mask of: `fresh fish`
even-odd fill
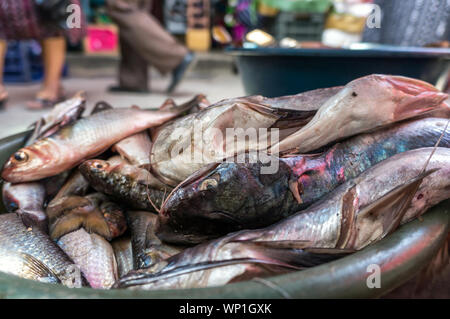
[[[322,105],[312,120],[301,129],[269,148],[273,154],[295,148],[300,153],[310,152],[337,140],[406,119],[416,117],[437,109],[446,109],[450,107],[443,102],[448,98],[447,94],[440,92],[433,86],[425,82],[410,78],[398,76],[380,75],[375,74],[357,79],[347,84],[344,88]]]
[[[348,180],[357,176],[374,165],[398,153],[418,148],[434,146],[444,131],[447,119],[426,118],[396,124],[384,129],[356,136],[335,145],[321,155],[301,155],[278,159],[278,170],[274,173],[268,174],[262,170],[267,164],[260,161],[241,164],[233,162],[223,163],[193,179],[184,182],[168,197],[160,211],[159,218],[160,225],[157,234],[164,241],[176,243],[197,243],[241,229],[265,227],[298,211],[306,208]],[[439,146],[450,148],[450,130],[446,130]]]
[[[250,98],[237,98],[223,101],[208,107],[197,113],[189,115],[166,124],[158,133],[153,142],[150,161],[152,173],[164,183],[171,186],[175,186],[194,172],[208,164],[213,163],[249,150],[265,149],[274,140],[278,140],[272,134],[272,129],[278,129],[277,133],[282,137],[288,135],[302,127],[316,114],[316,110],[285,109],[259,103],[254,103]],[[228,138],[229,130],[234,128],[236,134],[243,135],[243,139],[235,143],[235,136]],[[250,139],[244,138],[248,131],[255,136]]]
[[[57,243],[66,254],[78,265],[92,288],[99,289],[109,289],[115,283],[118,278],[118,273],[117,264],[113,250],[109,242],[95,233],[88,233],[84,228],[80,228],[61,237]]]
[[[246,230],[232,234],[223,238],[188,249],[162,263],[158,273],[147,273],[143,270],[124,277],[118,283],[118,287],[136,289],[187,288],[216,286],[235,281],[282,273],[283,270],[274,266],[292,270],[310,266],[325,262],[327,254],[330,259],[343,253],[361,249],[383,238],[402,224],[420,216],[429,208],[450,197],[450,149],[442,148],[423,148],[398,154],[382,162],[342,185],[321,201],[307,209],[264,229],[256,230]],[[430,159],[433,149],[435,154]]]
[[[250,96],[224,100],[219,102],[218,104],[225,104],[231,101],[245,99],[254,103],[258,103],[270,106],[270,107],[308,111],[316,111],[330,98],[339,92],[343,87],[339,85],[338,87],[324,88],[304,92],[294,95],[284,96],[272,98],[269,98],[258,95],[254,96]]]
[[[103,237],[107,240],[111,240],[123,234],[126,230],[126,221],[123,210],[120,206],[110,201],[105,195],[99,193],[96,193],[85,196],[75,196],[77,195],[63,197],[51,202],[47,208],[47,213],[49,220],[49,224],[50,236],[55,240],[65,235],[82,227],[90,233],[95,233]]]
[[[46,194],[45,188],[43,184],[38,182],[32,182],[34,183],[15,184],[5,183],[3,186],[2,196],[4,205],[9,213],[17,213],[21,218],[26,227],[34,225],[46,232],[48,227],[47,222],[47,218],[44,207],[44,203]]]
[[[196,113],[206,108],[212,104],[207,100],[205,95],[201,94],[198,94],[188,101],[182,104],[177,105],[173,99],[169,98],[159,107],[159,110],[164,111],[168,111],[185,110],[179,114],[178,118],[186,115]],[[150,128],[149,130],[150,136],[152,141],[155,140],[160,131],[171,122],[167,122],[160,126]]]
[[[34,125],[34,131],[30,138],[32,141],[52,135],[61,128],[74,122],[80,118],[85,110],[86,99],[84,92],[79,92],[71,98],[55,105],[50,112],[39,119]]]
[[[47,235],[37,228],[28,228],[24,226],[20,218],[15,214],[2,214],[0,217],[0,271],[19,276],[25,278],[44,282],[61,283],[69,287],[81,287],[82,283],[82,277],[77,267],[73,262]]]
[[[134,265],[132,245],[130,236],[121,236],[121,237],[114,239],[111,243],[114,253],[117,264],[118,274],[119,278],[124,276],[134,269]]]
[[[143,211],[128,211],[126,215],[127,215],[128,226],[131,233],[134,262],[134,269],[148,268],[180,252],[181,248],[165,244],[155,235],[155,231],[157,220],[157,215]]]
[[[41,139],[29,146],[21,149],[11,156],[3,168],[2,177],[7,181],[14,183],[32,181],[55,175],[74,167],[86,159],[98,155],[122,139],[151,127],[159,125],[177,116],[180,111],[146,111],[133,108],[126,109],[110,109],[102,111],[81,119],[63,128],[51,136]]]
[[[116,165],[107,161],[97,160],[89,160],[78,166],[81,172],[93,188],[100,192],[108,195],[116,200],[124,203],[130,207],[136,209],[156,212],[162,204],[165,196],[169,193],[171,188],[163,184],[145,169],[123,163]]]
[[[52,206],[52,202],[59,200],[61,198],[73,195],[85,196],[89,188],[89,183],[79,171],[80,170],[75,170],[66,182],[60,189],[49,204],[49,206]]]
[[[126,221],[122,209],[116,204],[110,201],[105,195],[98,193],[90,194],[85,196],[71,195],[75,194],[83,194],[85,182],[76,172],[69,183],[61,191],[58,198],[50,203],[47,209],[50,225],[50,235],[58,244],[74,261],[80,268],[92,288],[108,289],[118,277],[117,263],[111,245],[107,242],[121,235],[126,231]]]
[[[44,204],[46,196],[51,196],[54,189],[66,180],[65,172],[59,175],[51,177],[41,182],[37,182],[14,184],[6,182],[3,185],[3,201],[8,211],[18,213],[24,223],[27,227],[31,226],[40,227],[45,233],[48,227],[47,222],[47,218],[44,209]],[[28,139],[26,143],[27,146],[39,139],[50,135],[56,132],[63,127],[68,125],[77,120],[82,114],[85,108],[85,99],[82,93],[77,93],[73,98],[60,103],[55,106],[50,113],[38,120],[34,125],[34,129],[33,133]]]
[[[126,138],[115,144],[112,148],[113,151],[117,152],[125,159],[132,164],[141,167],[149,169],[150,167],[150,153],[152,145],[150,138],[147,132],[143,131]]]

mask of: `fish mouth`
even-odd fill
[[[398,119],[402,119],[426,113],[438,108],[450,108],[444,101],[448,98],[448,94],[441,92],[431,84],[420,80],[398,76],[382,76],[381,79],[391,85],[394,89],[406,95],[395,109],[394,118]]]
[[[2,179],[8,182],[13,182],[9,179],[14,178],[14,174],[11,173],[14,171],[14,165],[11,160],[8,160],[4,165],[2,168],[2,172],[1,177]]]
[[[394,88],[403,92],[409,95],[418,95],[426,91],[431,92],[439,92],[439,90],[435,87],[429,83],[416,79],[399,76],[380,76],[382,80],[386,81],[391,84]]]
[[[181,188],[185,188],[186,186],[191,185],[197,182],[211,174],[221,163],[212,163],[205,166],[201,169],[195,172],[189,176],[183,181],[176,186],[169,194],[162,204],[159,212],[160,216],[167,216],[168,209],[167,206],[169,202],[173,199]]]

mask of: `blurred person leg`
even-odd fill
[[[152,1],[146,0],[107,0],[108,13],[113,20],[120,28],[121,39],[125,40],[129,45],[139,56],[157,69],[161,74],[172,73],[172,80],[167,91],[172,92],[177,84],[181,81],[182,77],[193,60],[193,54],[188,51],[187,48],[176,41],[148,11]]]
[[[119,66],[118,81],[119,85],[110,88],[111,91],[126,92],[135,92],[148,93],[148,70],[149,64],[140,55],[135,52],[126,39],[122,36],[120,36],[120,46],[121,58]]]
[[[65,61],[66,49],[66,41],[64,37],[52,37],[42,40],[42,52],[44,68],[44,77],[42,89],[37,93],[35,101],[28,102],[28,107],[31,109],[40,109],[46,107],[51,107],[56,103],[64,99],[61,81],[62,73]]]
[[[0,40],[0,110],[4,105],[8,97],[8,94],[4,86],[3,77],[4,72],[5,56],[7,49],[7,42],[4,40]]]

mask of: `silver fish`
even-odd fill
[[[4,214],[0,216],[0,271],[19,276],[25,278],[44,282],[61,283],[69,287],[81,287],[83,280],[78,268],[70,258],[44,233],[38,228],[28,228],[24,226],[20,218],[15,214]]]
[[[61,248],[80,268],[92,288],[109,289],[115,282],[118,278],[118,273],[117,264],[113,250],[109,242],[102,237],[94,233],[89,234],[85,229],[81,228],[63,236],[56,242]]]

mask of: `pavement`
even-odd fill
[[[63,80],[63,84],[68,97],[79,91],[85,91],[87,96],[87,105],[88,109],[100,101],[105,101],[116,107],[128,107],[132,105],[137,105],[143,108],[157,108],[169,97],[173,99],[178,103],[189,100],[195,95],[201,93],[205,94],[210,102],[214,102],[227,98],[245,95],[239,76],[233,72],[233,65],[230,57],[219,53],[204,53],[198,55],[198,62],[191,72],[187,75],[173,94],[167,96],[165,92],[170,80],[170,76],[162,76],[156,70],[151,70],[151,94],[137,94],[111,93],[106,90],[111,85],[116,84],[116,66],[119,59],[112,57],[85,57],[77,55],[68,57],[70,76]],[[39,82],[30,84],[6,85],[10,97],[4,110],[0,112],[0,138],[22,131],[49,110],[33,111],[26,109],[26,102],[32,100],[40,86]]]

